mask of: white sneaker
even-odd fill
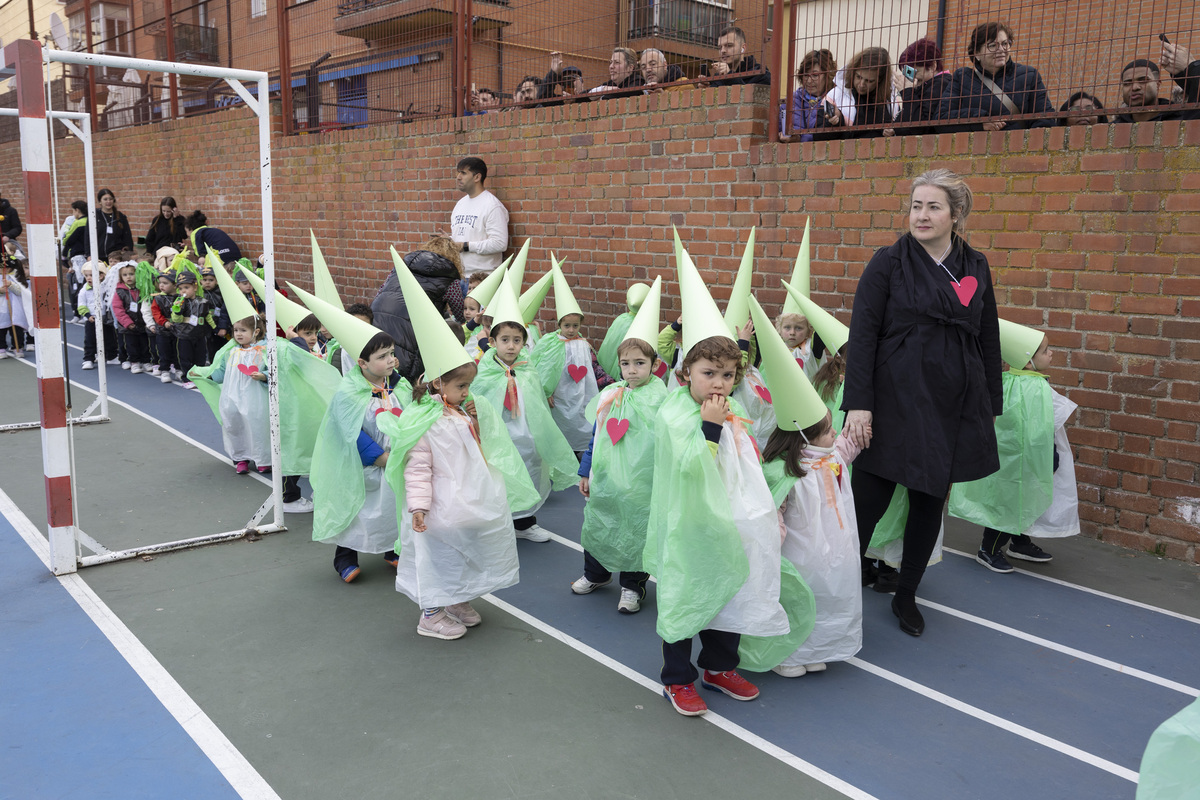
[[[116,358],[111,358],[106,361],[106,365],[115,366],[121,364],[120,360]]]
[[[27,351],[34,351],[35,349],[35,343],[31,342],[27,343],[24,349]]]
[[[772,668],[772,671],[784,677],[790,678],[803,676],[808,672],[804,665],[789,666],[781,665]]]
[[[131,374],[141,374],[143,370],[141,363],[133,363],[130,370]]]
[[[454,640],[466,635],[467,627],[448,614],[445,609],[441,609],[431,617],[426,617],[422,610],[416,632],[420,635],[445,640]]]
[[[313,512],[314,506],[312,500],[302,497],[294,501],[284,502],[282,505],[282,509],[285,513],[304,514]]]
[[[1,349],[0,350],[0,359],[1,359],[9,357],[9,354],[7,350]]]
[[[816,673],[825,671],[827,667],[826,663],[821,662],[804,665],[807,673]]]
[[[160,376],[160,367],[157,365],[151,365],[146,371],[151,375],[156,376]]]
[[[624,588],[621,589],[621,597],[618,604],[618,612],[624,614],[632,614],[637,613],[640,609],[640,597],[638,592]]]
[[[571,588],[574,594],[585,595],[612,582],[612,578],[601,582],[595,582],[591,581],[584,576],[582,576],[571,584]]]
[[[94,370],[96,365],[93,361],[89,361],[85,360],[82,364],[82,370]]]
[[[190,390],[196,388],[196,386],[192,381],[187,381],[182,384],[183,388]]]
[[[524,530],[516,530],[516,538],[523,539],[534,542],[546,542],[550,540],[550,532],[539,525],[535,524]]]
[[[125,361],[120,364],[122,370],[130,370],[132,365],[130,361]]]
[[[172,379],[169,369],[167,372],[161,374],[160,378],[160,382],[166,384],[171,383]]]

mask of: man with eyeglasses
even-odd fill
[[[967,50],[973,65],[955,70],[949,87],[940,104],[938,119],[943,121],[970,120],[965,124],[939,126],[942,131],[1023,129],[1033,127],[1051,127],[1056,123],[1049,117],[1056,112],[1048,99],[1046,88],[1036,68],[1019,64],[1011,58],[1015,37],[1010,28],[1002,22],[991,22],[977,26],[971,34]],[[1040,115],[1035,118],[1013,119],[1019,115]]]
[[[1115,122],[1133,122],[1200,118],[1200,109],[1181,110],[1172,107],[1172,100],[1160,98],[1160,93],[1165,93],[1160,68],[1166,71],[1183,90],[1183,103],[1200,103],[1200,61],[1193,61],[1190,52],[1183,46],[1164,41],[1159,63],[1146,59],[1134,59],[1123,68],[1120,78],[1120,89],[1124,110],[1113,118]]]

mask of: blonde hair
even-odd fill
[[[776,319],[775,324],[776,332],[782,337],[784,337],[783,326],[786,322],[791,322],[794,324],[802,321],[809,330],[809,339],[813,333],[813,329],[811,325],[803,314],[792,312],[781,313]]]
[[[947,196],[951,209],[953,221],[953,232],[962,237],[965,232],[967,219],[973,207],[973,193],[962,177],[945,168],[940,168],[927,171],[913,180],[909,199],[918,187],[929,186],[942,190]]]
[[[422,244],[420,249],[439,255],[452,263],[456,268],[458,277],[462,277],[463,268],[461,260],[461,243],[457,243],[448,237],[440,236],[435,236]]]

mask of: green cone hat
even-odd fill
[[[324,326],[353,359],[358,359],[370,340],[382,331],[374,326],[337,308],[288,282],[289,287],[304,304],[311,313],[315,314]]]
[[[652,286],[648,287],[648,291],[637,312],[622,342],[634,339],[645,342],[654,348],[656,344],[660,329],[661,277],[656,277]]]
[[[215,253],[210,249],[206,255],[206,262],[214,271],[224,304],[228,313],[231,323],[250,317],[259,315],[255,309],[242,293],[233,279],[228,273]]]
[[[555,310],[556,319],[560,321],[566,316],[576,313],[582,317],[583,313],[561,269],[561,265],[556,260],[553,253],[551,254]]]
[[[749,302],[751,318],[754,322],[761,361],[759,368],[769,389],[778,427],[783,430],[800,431],[823,420],[829,410],[806,376],[791,352],[755,298],[751,297]]]
[[[849,328],[830,313],[821,308],[809,298],[799,292],[786,281],[782,281],[783,285],[788,293],[788,298],[796,304],[799,309],[798,313],[803,315],[829,351],[836,353],[848,342],[849,334]]]
[[[540,278],[527,290],[519,296],[518,305],[525,325],[532,324],[553,284],[554,272],[553,268]]]
[[[273,289],[276,320],[284,329],[292,328],[311,313],[305,307],[292,301]],[[243,270],[242,274],[252,285],[256,293],[265,301],[267,296],[265,282],[251,271]]]
[[[735,333],[739,329],[745,325],[749,317],[749,302],[753,273],[754,250],[756,235],[756,229],[752,227],[731,292],[725,313],[725,321]]]
[[[524,329],[526,325],[523,317],[518,299],[509,281],[505,280],[498,287],[486,314],[492,318],[491,328],[494,329],[500,322],[512,322]]]
[[[521,295],[525,269],[529,251],[532,239],[527,239],[512,262],[506,273],[506,280],[513,289],[514,296],[518,297]]]
[[[1003,360],[1013,369],[1025,369],[1045,338],[1045,334],[1038,330],[999,318],[999,331],[1001,352]]]
[[[507,266],[512,260],[511,256],[467,294],[467,296],[477,301],[481,308],[485,308],[491,301],[499,285],[505,278]]]
[[[682,250],[682,259],[677,265],[682,311],[683,353],[685,357],[699,341],[712,337],[722,337],[734,341],[733,337],[708,289],[686,250]]]
[[[314,290],[317,297],[339,309],[344,310],[344,307],[325,260],[314,234],[310,228],[314,276]]]
[[[806,297],[810,295],[810,260],[811,256],[810,239],[810,220],[806,220],[805,230],[790,280],[790,284],[801,294]],[[804,314],[790,294],[785,300],[782,314]]]
[[[455,337],[442,315],[435,307],[395,248],[391,246],[390,251],[423,364],[426,381],[432,381],[473,360],[463,347],[463,343]]]
[[[627,290],[626,300],[629,311],[635,314],[645,300],[651,289],[650,285],[643,283],[636,283],[629,286]]]

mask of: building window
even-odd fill
[[[266,0],[250,0],[250,11],[252,19],[266,16],[267,11],[266,6]]]

